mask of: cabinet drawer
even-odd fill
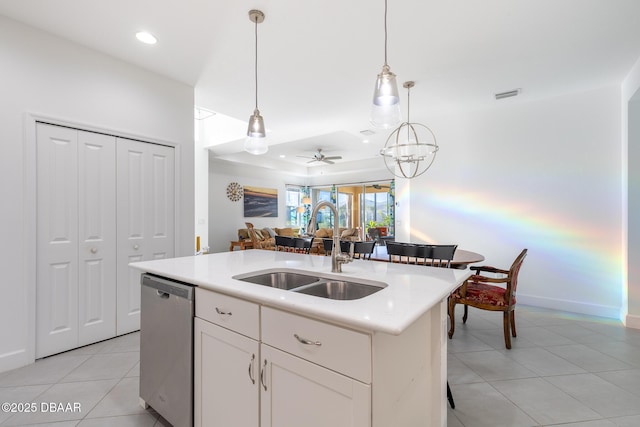
[[[196,288],[196,316],[218,325],[254,339],[259,340],[259,305],[247,301],[204,289]]]
[[[371,339],[369,335],[267,307],[262,307],[262,339],[264,343],[366,383],[371,383]]]

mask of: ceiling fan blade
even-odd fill
[[[330,156],[328,157],[324,157],[325,160],[339,160],[343,158],[340,156]]]
[[[330,160],[327,160],[330,158],[325,158],[321,160],[323,162],[329,164],[334,164],[334,162]]]
[[[318,161],[317,159],[312,159],[306,162],[307,163],[312,163]]]

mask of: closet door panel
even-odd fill
[[[85,345],[115,336],[116,332],[116,191],[115,137],[80,131],[79,136],[79,257],[79,345]]]
[[[150,254],[150,259],[159,259],[172,257],[174,252],[174,211],[175,207],[174,198],[174,149],[162,146],[152,146],[151,158],[151,177],[149,197],[149,204],[153,208],[147,213],[149,218]]]
[[[36,229],[36,357],[38,358],[66,350],[77,346],[78,324],[78,177],[77,132],[66,128],[38,123],[36,131],[37,194],[36,198],[38,211]]]
[[[117,142],[117,197],[118,201],[117,226],[118,233],[117,250],[118,261],[117,268],[117,334],[119,335],[139,329],[140,309],[140,271],[127,267],[130,262],[174,257],[174,148],[119,138]]]
[[[140,304],[140,292],[139,275],[135,276],[135,271],[127,266],[131,262],[145,260],[144,253],[146,248],[145,229],[145,212],[147,208],[144,198],[147,191],[144,178],[146,170],[144,146],[142,143],[130,144],[128,140],[117,139],[117,193],[118,201],[117,224],[118,235],[117,244],[117,335],[123,334],[139,328]]]

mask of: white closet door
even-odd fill
[[[173,257],[174,253],[174,148],[124,139],[117,139],[117,235],[117,334],[119,335],[139,329],[140,315],[140,272],[127,266],[132,262]]]
[[[66,128],[41,124],[37,125],[37,217],[36,272],[37,280],[36,303],[36,358],[42,357],[76,347],[78,340],[78,168],[77,131]]]
[[[79,261],[78,266],[79,284],[78,288],[79,308],[79,346],[114,337],[116,332],[116,166],[115,137],[99,134],[79,131],[78,135],[79,171],[78,179],[79,215]]]

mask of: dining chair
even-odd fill
[[[313,238],[303,238],[297,237],[299,238],[293,238],[292,240],[293,246],[293,250],[296,252],[300,253],[309,254],[310,253],[311,245],[312,247]]]
[[[389,257],[389,262],[394,262],[394,256],[398,256],[398,263],[404,263],[408,264],[412,263],[414,264],[417,262],[417,258],[421,257],[419,245],[409,243],[395,242],[387,242],[386,245],[387,249],[387,253]]]
[[[333,239],[323,238],[323,245],[325,256],[331,255],[331,254],[333,247]]]
[[[507,349],[511,349],[511,336],[516,337],[515,316],[516,292],[518,281],[518,275],[523,262],[527,254],[527,249],[523,249],[514,261],[509,270],[505,270],[488,266],[470,266],[476,272],[458,288],[450,294],[448,308],[450,321],[449,338],[453,336],[455,328],[455,304],[464,304],[463,323],[466,323],[468,315],[468,306],[486,310],[503,312],[503,324],[505,345]],[[487,277],[480,274],[483,271],[500,277]]]
[[[456,248],[457,250],[457,245],[430,245],[430,266],[434,266],[447,268],[451,268],[451,262],[455,254]]]
[[[288,236],[282,236],[276,235],[275,238],[275,247],[277,251],[289,251],[291,247],[292,248],[294,247],[293,240],[293,238]]]
[[[354,247],[353,251],[354,259],[365,259],[370,260],[376,243],[375,241],[353,241],[355,242],[347,241],[341,241],[341,251],[346,253],[350,253],[352,243]]]
[[[370,239],[376,243],[380,241],[381,241],[381,239],[380,230],[376,228],[369,228],[367,231],[367,233]]]

